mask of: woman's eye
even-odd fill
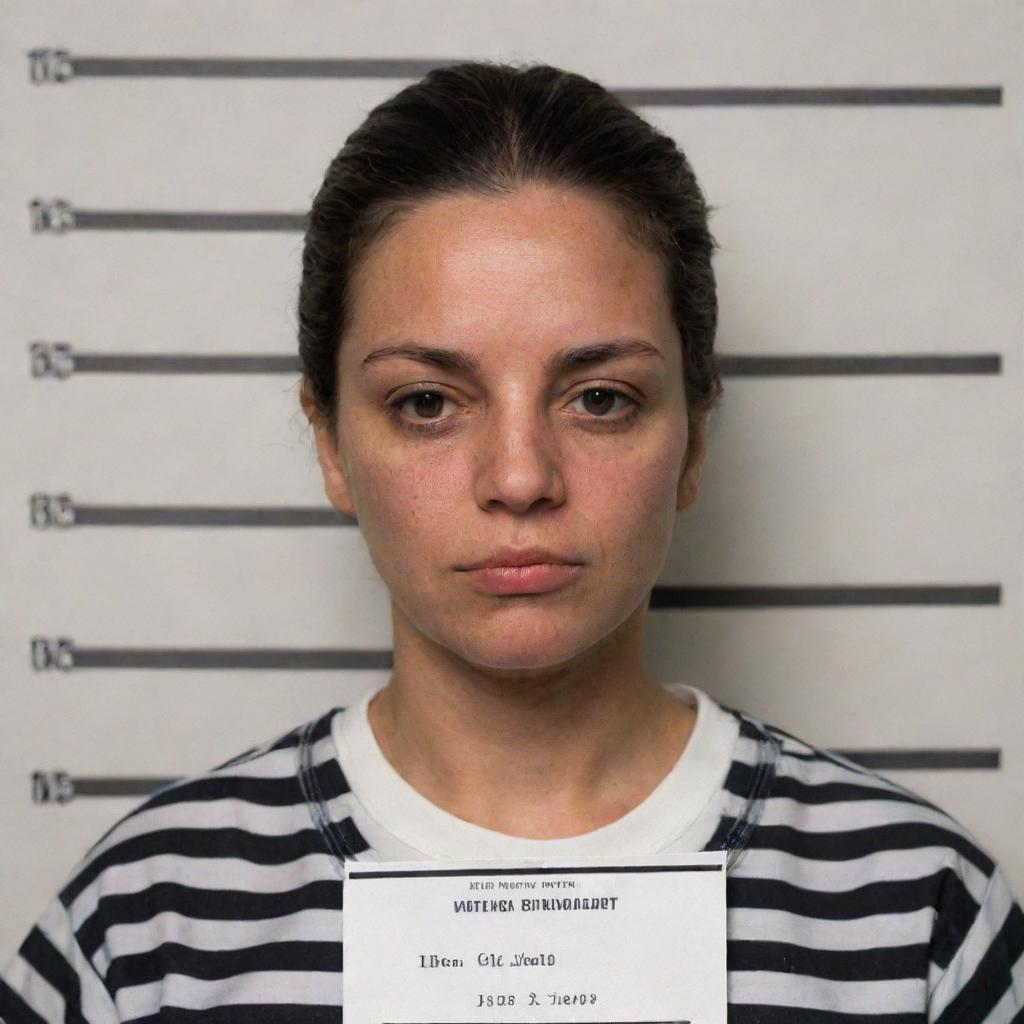
[[[615,399],[625,399],[633,409],[639,404],[634,399],[621,390],[600,386],[596,386],[586,389],[573,401],[577,401],[596,395],[596,400],[584,403],[587,412],[592,414],[594,418],[614,420],[621,420],[628,416],[631,409],[627,409],[626,416],[608,415],[609,410],[614,408]]]
[[[443,407],[446,397],[439,389],[422,389],[407,394],[387,405],[389,414],[399,427],[413,432],[428,433],[440,429],[448,418],[437,415]],[[403,412],[403,407],[411,404],[411,411],[407,413]]]
[[[434,419],[442,407],[446,397],[439,391],[422,390],[410,393],[393,403],[392,407],[399,410],[409,402],[413,402],[413,411],[418,419],[421,413],[428,419]]]

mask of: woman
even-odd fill
[[[372,111],[331,163],[310,212],[299,301],[303,394],[330,503],[356,519],[392,599],[394,667],[387,685],[346,709],[335,708],[207,773],[162,789],[113,827],[85,857],[6,970],[0,1008],[6,1021],[340,1021],[343,862],[727,853],[728,1013],[730,1021],[1010,1021],[1024,1016],[1024,917],[996,863],[956,821],[908,790],[714,700],[701,689],[652,676],[645,663],[644,626],[648,597],[668,552],[676,512],[696,499],[710,411],[721,390],[713,359],[716,302],[707,206],[686,159],[673,143],[591,80],[550,67],[468,63],[433,71]]]

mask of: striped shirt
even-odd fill
[[[337,707],[205,773],[164,787],[120,820],[85,854],[0,975],[0,1017],[8,1024],[47,1022],[202,1022],[206,1024],[316,1024],[342,1021],[342,859],[379,860],[521,855],[527,849],[566,853],[726,850],[728,1020],[740,1024],[891,1024],[1024,1022],[1024,915],[998,865],[970,833],[942,810],[897,783],[814,746],[750,714],[718,704],[695,688],[675,687],[698,707],[696,726],[678,765],[652,795],[620,822],[573,839],[535,840],[506,836],[500,848],[486,846],[497,834],[462,821],[466,844],[444,848],[445,839],[416,793],[380,773],[380,751],[368,748],[365,700],[347,709]],[[400,810],[423,819],[408,828]]]

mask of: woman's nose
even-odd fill
[[[555,426],[549,412],[517,408],[495,414],[486,425],[477,454],[476,488],[478,504],[484,509],[499,503],[519,515],[527,512],[538,502],[554,506],[565,500],[561,449]]]

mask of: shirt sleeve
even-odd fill
[[[115,1004],[99,974],[81,949],[67,912],[59,898],[54,897],[0,975],[0,1021],[8,1024],[116,1024],[120,1020]]]
[[[995,865],[982,901],[946,967],[936,981],[929,997],[927,1021],[937,1024],[1007,1024],[1024,1021],[1024,912],[1011,891],[1003,871]]]

